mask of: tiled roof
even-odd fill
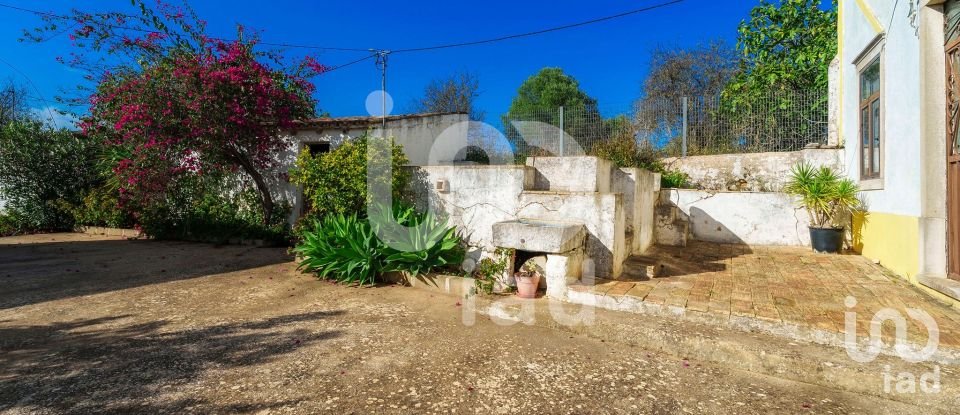
[[[338,117],[316,118],[296,121],[296,123],[305,127],[331,127],[354,126],[361,126],[374,125],[382,122],[382,117],[378,116],[350,116],[348,117]],[[415,119],[436,116],[460,114],[462,113],[419,113],[417,114],[412,114],[390,115],[385,118],[387,122],[407,119]]]

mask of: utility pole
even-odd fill
[[[384,138],[386,138],[386,102],[387,90],[386,86],[387,82],[387,71],[388,57],[391,51],[387,50],[372,50],[370,51],[376,55],[376,65],[381,71],[381,133]]]

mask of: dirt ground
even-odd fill
[[[682,359],[539,327],[520,325],[503,327],[481,316],[473,326],[463,325],[459,299],[403,287],[351,288],[323,282],[299,273],[283,249],[127,240],[76,234],[0,238],[0,413],[536,413],[906,413],[918,410],[904,404]]]

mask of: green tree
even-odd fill
[[[750,12],[750,18],[741,23],[738,29],[737,49],[740,54],[740,71],[727,88],[727,96],[746,99],[779,91],[804,91],[816,88],[825,89],[828,84],[828,65],[837,52],[837,1],[833,0],[831,9],[821,9],[822,0],[781,0],[776,3],[764,0]]]
[[[727,137],[726,147],[745,149],[752,151],[780,151],[799,150],[809,143],[822,140],[826,135],[826,123],[815,120],[825,120],[828,106],[827,95],[829,63],[837,54],[837,2],[832,0],[832,8],[822,9],[823,0],[781,0],[775,3],[763,0],[739,26],[737,50],[740,56],[739,72],[723,92],[717,115],[726,122],[738,127],[743,139],[736,136]]]
[[[574,78],[566,74],[559,68],[544,68],[535,75],[527,79],[520,87],[510,106],[508,113],[502,117],[507,137],[516,152],[524,153],[529,145],[540,145],[533,142],[525,143],[519,132],[511,125],[511,121],[537,121],[556,126],[560,125],[559,107],[564,107],[564,131],[575,139],[584,150],[588,150],[592,141],[603,135],[604,126],[602,118],[598,110],[597,101],[580,89],[579,82]],[[556,140],[556,137],[528,137],[528,142],[536,139]]]
[[[13,219],[19,232],[63,230],[70,230],[74,225],[74,219],[70,211],[71,207],[80,203],[87,190],[98,182],[97,172],[93,166],[98,147],[93,140],[87,139],[76,133],[63,129],[55,130],[36,120],[22,119],[10,122],[0,128],[0,199],[7,201],[4,209]]]

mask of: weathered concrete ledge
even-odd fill
[[[493,223],[493,244],[499,247],[516,249],[533,252],[560,254],[583,247],[586,232],[585,227],[581,224],[538,220],[521,218],[517,220]]]
[[[103,227],[84,226],[76,228],[76,232],[94,235],[117,236],[135,238],[143,237],[142,231],[134,229]]]

